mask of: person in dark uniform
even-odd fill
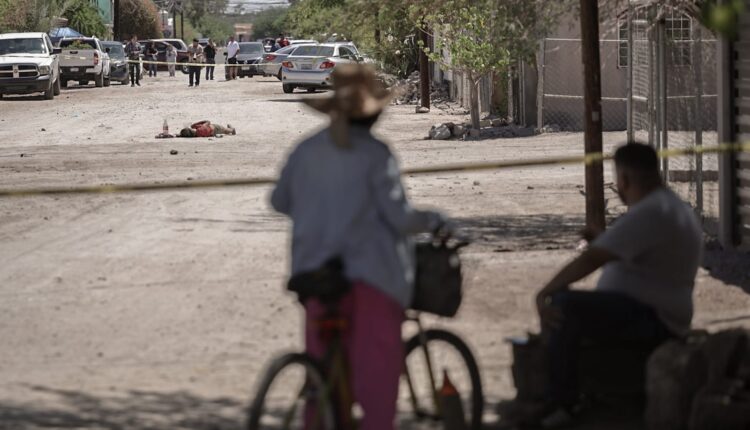
[[[157,64],[154,63],[158,60],[158,51],[155,46],[153,42],[149,42],[146,49],[146,54],[148,61],[153,62],[148,64],[147,69],[148,69],[149,77],[157,77]]]
[[[141,46],[138,42],[137,36],[133,35],[130,42],[126,46],[125,51],[129,61],[129,71],[131,82],[131,88],[136,85],[140,86],[139,80],[140,76],[140,64]]]
[[[204,48],[204,56],[206,64],[215,64],[216,46],[212,40],[213,39],[209,39],[207,44]],[[205,80],[214,80],[214,66],[206,66],[206,73]]]

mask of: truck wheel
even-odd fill
[[[60,95],[61,91],[60,85],[60,81],[59,77],[56,81],[55,79],[54,88],[54,95],[56,96]]]
[[[293,85],[287,84],[283,84],[283,92],[287,94],[292,94],[295,88]]]
[[[189,65],[188,67],[187,59],[184,59],[178,63],[180,63],[180,68],[183,74],[189,74]]]
[[[104,74],[103,72],[97,75],[96,75],[94,80],[95,82],[95,87],[100,88],[104,86]]]
[[[108,77],[104,79],[104,87],[109,87],[111,84],[111,79]]]
[[[44,92],[44,96],[45,100],[53,100],[54,98],[54,83],[52,82],[50,82],[49,88]]]
[[[68,81],[66,80],[62,80],[61,84],[62,88],[67,88],[68,86]]]

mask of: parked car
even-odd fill
[[[187,50],[187,45],[182,40],[176,39],[149,39],[145,40],[139,41],[142,47],[142,54],[145,55],[145,52],[149,43],[153,43],[157,51],[157,61],[162,62],[167,62],[166,53],[168,43],[172,45],[177,49],[177,68],[185,74],[188,73],[187,65],[189,57]],[[168,70],[168,65],[164,64],[157,65],[157,70]]]
[[[199,45],[205,48],[208,44],[209,38],[200,38],[198,44],[199,42]]]
[[[355,45],[349,42],[344,43],[329,43],[314,45],[304,45],[300,46],[282,62],[281,72],[282,76],[282,85],[284,93],[291,93],[297,88],[305,88],[311,93],[317,89],[330,87],[332,83],[331,75],[337,64],[346,63],[357,63],[365,60],[359,53]]]
[[[240,49],[237,57],[238,71],[237,76],[241,78],[264,74],[263,73],[258,66],[261,61],[265,53],[262,42],[240,42],[239,45]],[[228,80],[229,68],[225,66],[225,76]],[[226,61],[226,52],[225,55],[225,63]]]
[[[289,55],[293,55],[293,53],[298,47],[304,45],[292,45],[279,49],[278,51],[265,54],[259,67],[264,75],[275,76],[280,80],[282,80],[281,69],[281,63],[286,60]]]
[[[54,96],[60,94],[59,49],[54,47],[47,33],[10,33],[8,34],[0,34],[0,98],[7,94],[28,94],[42,92],[47,100],[52,100]]]
[[[78,81],[79,85],[86,85],[93,80],[96,87],[110,86],[110,59],[108,54],[97,37],[77,37],[75,38],[63,38],[60,42],[60,47],[62,50],[60,62],[61,82],[62,87],[67,87],[69,81]]]
[[[130,78],[128,60],[123,47],[122,43],[114,41],[101,41],[101,44],[109,54],[110,60],[110,80],[113,80],[122,84],[127,84]]]

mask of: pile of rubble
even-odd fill
[[[451,122],[441,123],[433,125],[428,133],[427,139],[432,140],[447,140],[453,138],[462,139],[473,138],[471,139],[484,138],[508,138],[527,137],[535,135],[536,131],[532,128],[523,127],[511,124],[504,118],[489,118],[480,121],[480,130],[472,129],[470,122],[458,124]]]
[[[396,76],[384,73],[380,73],[380,78],[388,88],[398,88],[400,92],[399,96],[394,100],[394,104],[399,105],[415,105],[420,103],[420,76],[418,71],[414,71],[407,79],[400,79]],[[430,95],[431,102],[435,104],[444,103],[449,101],[449,95],[447,90],[444,86],[440,85],[431,84]]]

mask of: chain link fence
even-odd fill
[[[628,39],[627,62],[633,66],[629,77],[628,130],[629,138],[649,143],[658,149],[687,149],[705,145],[717,145],[717,134],[716,41],[711,33],[701,27],[699,23],[677,10],[665,6],[652,5],[647,7],[629,9],[623,21]],[[703,217],[708,227],[716,222],[719,216],[718,185],[718,156],[713,154],[662,160],[661,169],[670,186],[695,208],[697,213]]]
[[[658,149],[684,149],[717,144],[717,90],[716,86],[717,42],[712,34],[693,19],[676,9],[656,3],[626,2],[615,22],[604,24],[600,44],[603,126],[604,131],[628,131],[628,139],[649,143]],[[581,60],[581,42],[579,38],[550,37],[542,40],[537,59],[537,127],[545,132],[564,131],[574,132],[584,130],[583,67]],[[661,167],[668,184],[691,204],[706,221],[717,221],[719,216],[718,185],[718,157],[714,154],[664,159]]]

